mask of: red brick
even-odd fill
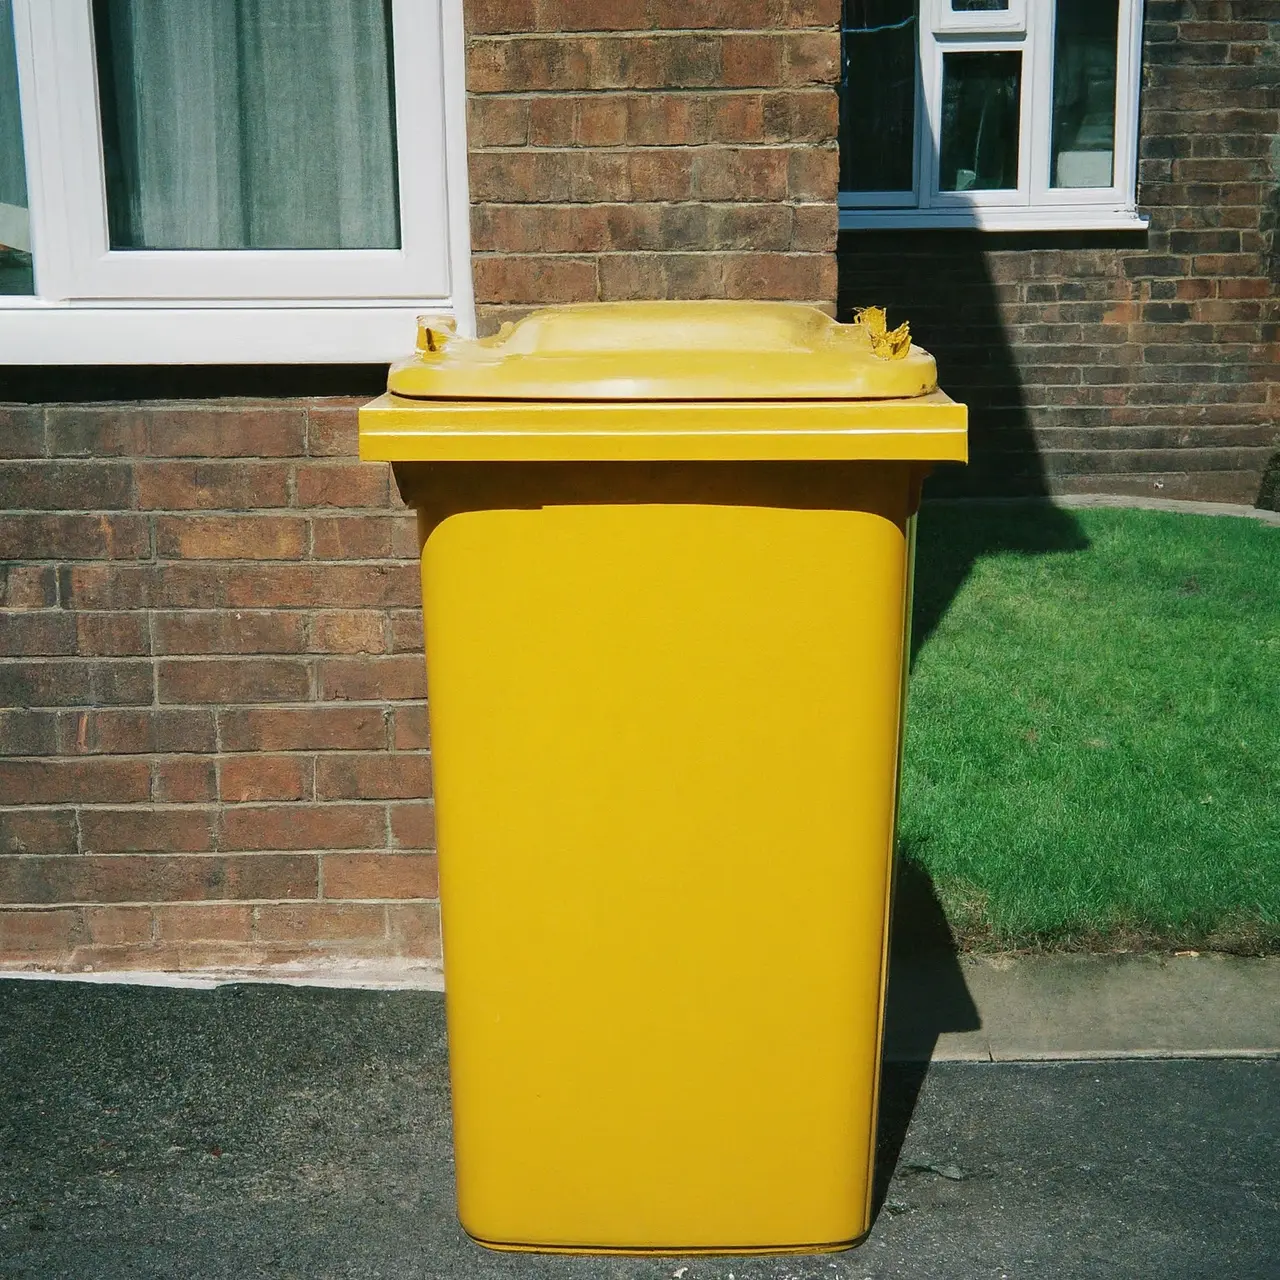
[[[650,297],[661,298],[667,296],[663,256],[658,254],[613,254],[601,260],[599,268],[599,297],[605,301],[628,300]]]
[[[494,33],[530,31],[536,29],[536,0],[469,0],[464,7],[464,17],[466,29],[469,33]]]
[[[0,506],[16,510],[116,510],[131,507],[131,470],[128,464],[113,462],[78,462],[28,460],[20,462],[0,462]]]
[[[690,154],[677,150],[650,148],[628,153],[626,157],[626,194],[629,199],[638,201],[653,200],[662,201],[683,200],[693,194],[695,163]],[[575,199],[595,198],[597,194],[609,195],[609,191],[599,192],[592,186],[588,160],[584,157],[581,179],[575,178]]]
[[[318,661],[318,681],[319,697],[324,700],[377,701],[418,699],[426,697],[426,679],[423,658],[415,653],[381,657],[323,658]]]
[[[318,882],[317,858],[309,854],[258,854],[241,857],[145,854],[139,855],[18,858],[0,858],[0,902],[25,903],[101,903],[315,898]]]
[[[293,606],[314,609],[330,607],[346,609],[379,606],[413,607],[419,604],[421,597],[420,572],[417,562],[350,565],[338,564],[256,565],[230,568],[220,571],[224,580],[223,603],[232,607],[257,607],[267,600],[276,608]]]
[[[44,611],[0,612],[0,656],[70,655],[76,652],[76,621],[74,616],[64,612]]]
[[[403,610],[394,612],[391,616],[392,648],[394,652],[408,652],[421,655],[424,649],[423,617],[421,610]]]
[[[90,406],[52,405],[46,410],[49,453],[56,456],[85,456],[94,458],[146,454],[147,447],[146,412],[139,406]]]
[[[790,248],[796,251],[834,253],[837,245],[838,227],[838,210],[834,204],[817,203],[796,206],[792,210],[792,232]]]
[[[840,77],[840,60],[841,38],[839,30],[834,28],[828,31],[789,35],[786,39],[786,67],[785,82],[794,85],[809,84],[836,85]]]
[[[93,944],[112,946],[128,946],[149,943],[152,939],[152,914],[150,906],[128,907],[109,906],[86,908],[84,918],[89,940]]]
[[[627,142],[634,146],[676,145],[680,146],[702,143],[708,141],[713,104],[703,95],[651,93],[629,96],[625,99],[627,107]]]
[[[157,653],[198,655],[298,653],[306,650],[306,624],[302,615],[286,610],[198,610],[178,612],[158,612],[153,615]]]
[[[431,761],[428,754],[379,752],[368,754],[329,753],[316,760],[316,794],[318,799],[416,799],[429,797],[432,793]]]
[[[156,593],[156,569],[150,565],[93,564],[63,566],[58,575],[58,589],[63,607],[80,609],[101,610],[144,608],[151,604]]]
[[[833,200],[837,190],[839,174],[839,151],[833,147],[822,148],[808,147],[791,151],[788,163],[788,193],[794,200]]]
[[[785,148],[763,147],[711,147],[697,153],[693,169],[694,190],[698,197],[705,200],[780,200],[787,195],[788,162],[793,153]]]
[[[0,661],[0,705],[27,707],[70,705],[93,702],[93,669],[90,663],[53,659],[49,660],[30,659],[20,662]]]
[[[595,263],[585,258],[572,258],[553,255],[530,255],[521,257],[496,257],[476,256],[473,262],[476,296],[482,300],[545,305],[594,299],[596,289]]]
[[[7,960],[14,961],[26,959],[50,959],[60,953],[69,951],[84,938],[84,929],[81,912],[73,910],[22,910],[0,909],[0,954]]]
[[[467,134],[469,145],[473,148],[500,146],[523,146],[529,141],[530,105],[526,99],[509,99],[472,96],[468,99]]]
[[[331,854],[322,857],[322,876],[324,896],[330,899],[360,900],[401,899],[417,898],[436,899],[439,893],[436,856],[429,854],[403,854],[378,852]]]
[[[385,507],[389,504],[389,466],[363,463],[317,462],[298,466],[295,478],[296,504],[303,507],[343,507],[352,508]]]
[[[162,808],[136,806],[125,808],[85,808],[80,811],[81,847],[85,854],[148,852],[166,853],[205,852],[213,849],[214,823],[212,809]]]
[[[267,755],[257,753],[249,755],[225,757],[219,764],[220,796],[226,802],[244,802],[278,800],[301,800],[311,798],[313,766],[310,757],[294,755]]]
[[[52,710],[8,709],[0,707],[0,743],[4,744],[6,753],[12,755],[50,755],[59,754],[57,744],[58,712]]]
[[[154,672],[152,662],[115,659],[93,661],[87,664],[90,674],[91,701],[98,704],[117,705],[151,705],[154,692]]]
[[[798,300],[815,300],[831,296],[835,290],[836,260],[830,255],[791,255],[763,253],[736,255],[726,265],[725,294],[728,298]]]
[[[119,803],[144,802],[149,799],[150,769],[146,760],[115,760],[108,757],[76,760],[46,760],[0,759],[0,793],[9,804]]]
[[[397,849],[435,849],[434,804],[429,801],[415,801],[389,805],[391,836],[391,847]]]
[[[385,816],[381,805],[327,804],[299,804],[238,806],[223,810],[220,820],[219,848],[230,850],[283,850],[369,848],[385,845]]]
[[[770,32],[766,33],[741,34],[725,37],[722,44],[723,85],[731,88],[765,86],[779,83],[782,77],[784,57],[783,36]]]
[[[284,507],[288,505],[289,465],[281,462],[138,462],[135,467],[137,499],[139,508],[158,510],[216,509],[238,510],[243,508]]]
[[[0,457],[13,458],[29,458],[41,456],[45,451],[44,411],[42,406],[11,406],[0,407]]]
[[[428,749],[430,745],[430,739],[427,709],[425,705],[399,705],[392,710],[393,726],[393,742],[397,751]]]
[[[308,706],[303,708],[240,709],[221,711],[218,715],[222,750],[227,751],[355,750],[385,747],[387,739],[385,713],[381,707]]]
[[[390,904],[386,909],[389,936],[396,954],[406,957],[426,959],[440,959],[442,954],[439,907],[432,903]]]
[[[252,917],[254,908],[246,905],[219,904],[207,905],[159,906],[153,910],[157,940],[168,943],[182,943],[194,941],[249,942],[252,936]]]
[[[1263,298],[1270,296],[1274,287],[1270,280],[1262,278],[1242,278],[1232,279],[1228,278],[1218,281],[1218,292],[1221,297],[1230,299]]]
[[[256,457],[300,456],[304,453],[305,413],[301,408],[157,408],[147,412],[148,443],[146,452],[159,457]]]
[[[393,533],[397,523],[406,523],[405,517],[380,515],[374,516],[320,517],[312,518],[311,525],[312,536],[311,557],[318,560],[367,559],[384,559],[392,556]]]
[[[809,142],[829,143],[838,141],[839,119],[839,99],[836,93],[826,90],[809,90],[786,95],[787,110],[785,136],[793,144]]]
[[[56,573],[51,567],[22,564],[0,564],[0,608],[15,610],[36,610],[55,606],[58,602],[58,589]]]
[[[161,803],[200,803],[213,800],[217,797],[216,771],[212,760],[202,757],[175,756],[157,759],[153,763],[152,794],[154,801]]]
[[[386,652],[386,616],[382,611],[325,611],[316,613],[311,621],[309,651],[323,653],[365,653],[378,654]]]
[[[310,903],[293,906],[260,906],[254,910],[254,938],[268,941],[293,941],[307,943],[383,939],[386,934],[386,917],[383,907],[363,904]]]
[[[61,753],[71,755],[96,754],[139,754],[151,752],[211,752],[216,746],[214,712],[192,709],[174,710],[94,709],[59,713],[58,742]]]
[[[162,703],[201,704],[284,702],[306,701],[310,695],[310,678],[306,663],[284,659],[209,658],[205,659],[166,659],[158,664],[159,699]]]
[[[358,409],[366,398],[331,397],[314,401],[307,409],[307,451],[310,456],[356,458],[358,451]]]
[[[78,848],[75,814],[71,809],[23,809],[0,809],[0,854],[74,854]]]
[[[291,560],[300,558],[306,551],[306,522],[303,518],[279,516],[160,516],[156,523],[157,555],[161,558],[202,559],[246,559]]]
[[[150,556],[150,532],[145,517],[133,515],[27,515],[9,513],[0,529],[0,556],[9,559],[137,559]]]
[[[148,654],[151,650],[147,617],[139,611],[124,612],[77,612],[74,616],[76,651],[83,655],[127,656]]]
[[[564,202],[572,197],[570,165],[566,153],[523,152],[472,152],[469,159],[470,193],[473,202],[499,202],[510,199],[515,192],[528,202]]]

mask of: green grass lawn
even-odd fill
[[[926,872],[957,937],[968,947],[1211,947],[1252,952],[1280,950],[1280,529],[1249,520],[1114,509],[1055,510],[1042,504],[927,505],[920,518],[916,603],[917,647],[910,697],[899,837],[909,877]]]

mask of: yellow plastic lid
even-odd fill
[[[459,339],[447,318],[422,317],[415,356],[391,367],[387,389],[396,396],[423,400],[614,401],[879,400],[917,397],[936,391],[936,364],[931,354],[902,340],[897,357],[877,353],[867,324],[840,325],[817,308],[793,303],[709,301],[690,302],[658,301],[574,305],[537,311],[487,339]]]

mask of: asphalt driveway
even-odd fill
[[[469,1243],[454,1220],[442,996],[428,992],[378,992],[244,985],[200,991],[55,982],[0,981],[0,1277],[112,1280],[116,1277],[470,1278],[601,1277],[698,1280],[856,1280],[861,1277],[1274,1277],[1280,1245],[1280,1062],[1273,1060],[1114,1061],[1110,1062],[892,1064],[886,1081],[880,1211],[868,1241],[856,1251],[832,1256],[713,1259],[599,1259],[494,1254]]]

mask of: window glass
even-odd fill
[[[844,82],[842,88],[842,134],[843,138],[841,188],[846,190],[896,192],[913,190],[917,46],[917,0],[844,0]]]
[[[1021,52],[952,52],[943,55],[942,106],[939,166],[939,190],[952,192],[1017,189],[1018,176]]]
[[[18,92],[17,67],[11,0],[0,0],[0,295],[30,295],[34,293],[24,152]]]
[[[1060,188],[1106,188],[1113,184],[1119,0],[1057,0],[1053,72],[1053,105],[1050,186]]]
[[[951,0],[951,7],[954,12],[976,12],[1007,11],[1009,7],[1009,0]]]
[[[395,248],[400,244],[396,173],[389,0],[94,0],[93,9],[111,247],[118,249],[268,249]]]

